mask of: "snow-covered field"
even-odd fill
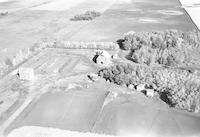
[[[10,0],[8,0],[0,0],[0,2],[6,2]]]
[[[57,11],[66,10],[83,2],[87,0],[15,0],[14,2],[17,3],[18,9],[23,8],[30,8],[34,10],[53,10]],[[0,0],[0,3],[6,2],[9,3],[7,2],[12,2],[14,1],[8,0]]]
[[[186,12],[187,11],[191,18],[194,22],[200,31],[200,7],[193,7],[191,8],[185,8]]]
[[[184,5],[191,5],[195,4],[200,3],[200,0],[180,0],[180,2]]]
[[[199,15],[200,11],[200,0],[180,0],[181,3],[187,12],[190,16],[191,18],[198,28],[200,31],[200,13]]]
[[[43,4],[43,5],[32,8],[34,10],[50,10],[59,11],[66,10],[72,7],[77,5],[78,4],[83,2],[87,0],[55,0],[46,4]]]
[[[74,131],[70,131],[53,128],[43,127],[25,126],[27,127],[22,127],[18,129],[13,130],[8,136],[9,137],[95,137],[93,136],[98,137],[115,137],[113,136],[107,135],[103,135],[91,133],[83,133]]]

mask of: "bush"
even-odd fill
[[[129,64],[118,64],[111,67],[102,69],[98,72],[99,76],[100,76],[109,81],[119,85],[126,85],[133,84],[131,85],[145,84],[149,86],[150,87],[156,87],[155,91],[156,90],[160,96],[161,99],[166,102],[169,106],[181,109],[190,111],[194,111],[198,108],[200,108],[200,78],[194,74],[191,73],[185,70],[176,69],[158,68],[152,68],[140,66],[133,66]]]
[[[87,11],[83,14],[80,14],[76,15],[69,20],[74,21],[87,20],[93,20],[95,18],[100,16],[102,14],[100,12],[94,11]]]
[[[9,15],[8,14],[8,12],[2,12],[1,14],[0,12],[0,17],[3,16]]]

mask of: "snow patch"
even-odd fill
[[[150,18],[141,18],[137,21],[139,21],[139,23],[159,23],[161,22],[156,19]]]
[[[181,15],[183,15],[183,12],[174,10],[158,10],[157,12],[161,14],[168,15],[176,16]]]
[[[64,130],[56,128],[45,127],[33,126],[25,126],[23,127],[22,127],[15,129],[12,131],[11,132],[7,137],[95,137],[93,136],[98,137],[113,137],[115,136],[99,134],[86,132],[85,133],[81,132],[73,131]]]
[[[39,10],[54,11],[63,11],[71,8],[72,7],[76,6],[76,5],[81,3],[87,0],[53,0],[55,1],[45,4],[43,4],[43,5],[32,8],[30,9],[33,10]]]

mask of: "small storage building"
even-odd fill
[[[35,78],[34,69],[32,68],[22,67],[18,69],[18,75],[20,79],[27,80],[31,80],[29,81],[34,80],[35,80]]]

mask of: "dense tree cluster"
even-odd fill
[[[151,69],[147,67],[139,66],[133,66],[129,64],[119,64],[106,68],[105,68],[99,71],[98,75],[104,78],[108,81],[112,82],[119,85],[127,85],[127,86],[131,84],[135,86],[141,84],[145,84],[149,87],[153,88],[157,91],[160,96],[162,100],[169,104],[172,107],[174,107],[190,111],[194,111],[200,108],[200,78],[197,76],[185,70],[175,69],[157,68],[153,68]]]
[[[100,12],[94,11],[87,11],[83,14],[80,14],[76,15],[69,20],[74,21],[87,20],[93,20],[95,18],[100,16],[102,14]]]
[[[130,50],[130,54],[131,60],[137,63],[141,63],[149,65],[154,64],[160,64],[169,66],[193,64],[199,62],[200,47],[200,40],[199,33],[197,32],[191,32],[185,33],[180,31],[174,30],[166,30],[168,31],[156,32],[142,32],[125,35],[123,42],[121,44],[121,48],[125,50]]]
[[[129,64],[125,64],[121,63],[110,67],[109,68],[105,68],[101,70],[98,72],[99,76],[103,77],[104,78],[108,81],[112,82],[119,85],[126,85],[128,86],[130,84],[136,85],[149,81],[150,84],[151,82],[152,81],[148,78],[152,78],[146,74],[151,74],[150,73],[150,72],[148,73],[149,69],[142,67],[133,67],[133,66]]]

